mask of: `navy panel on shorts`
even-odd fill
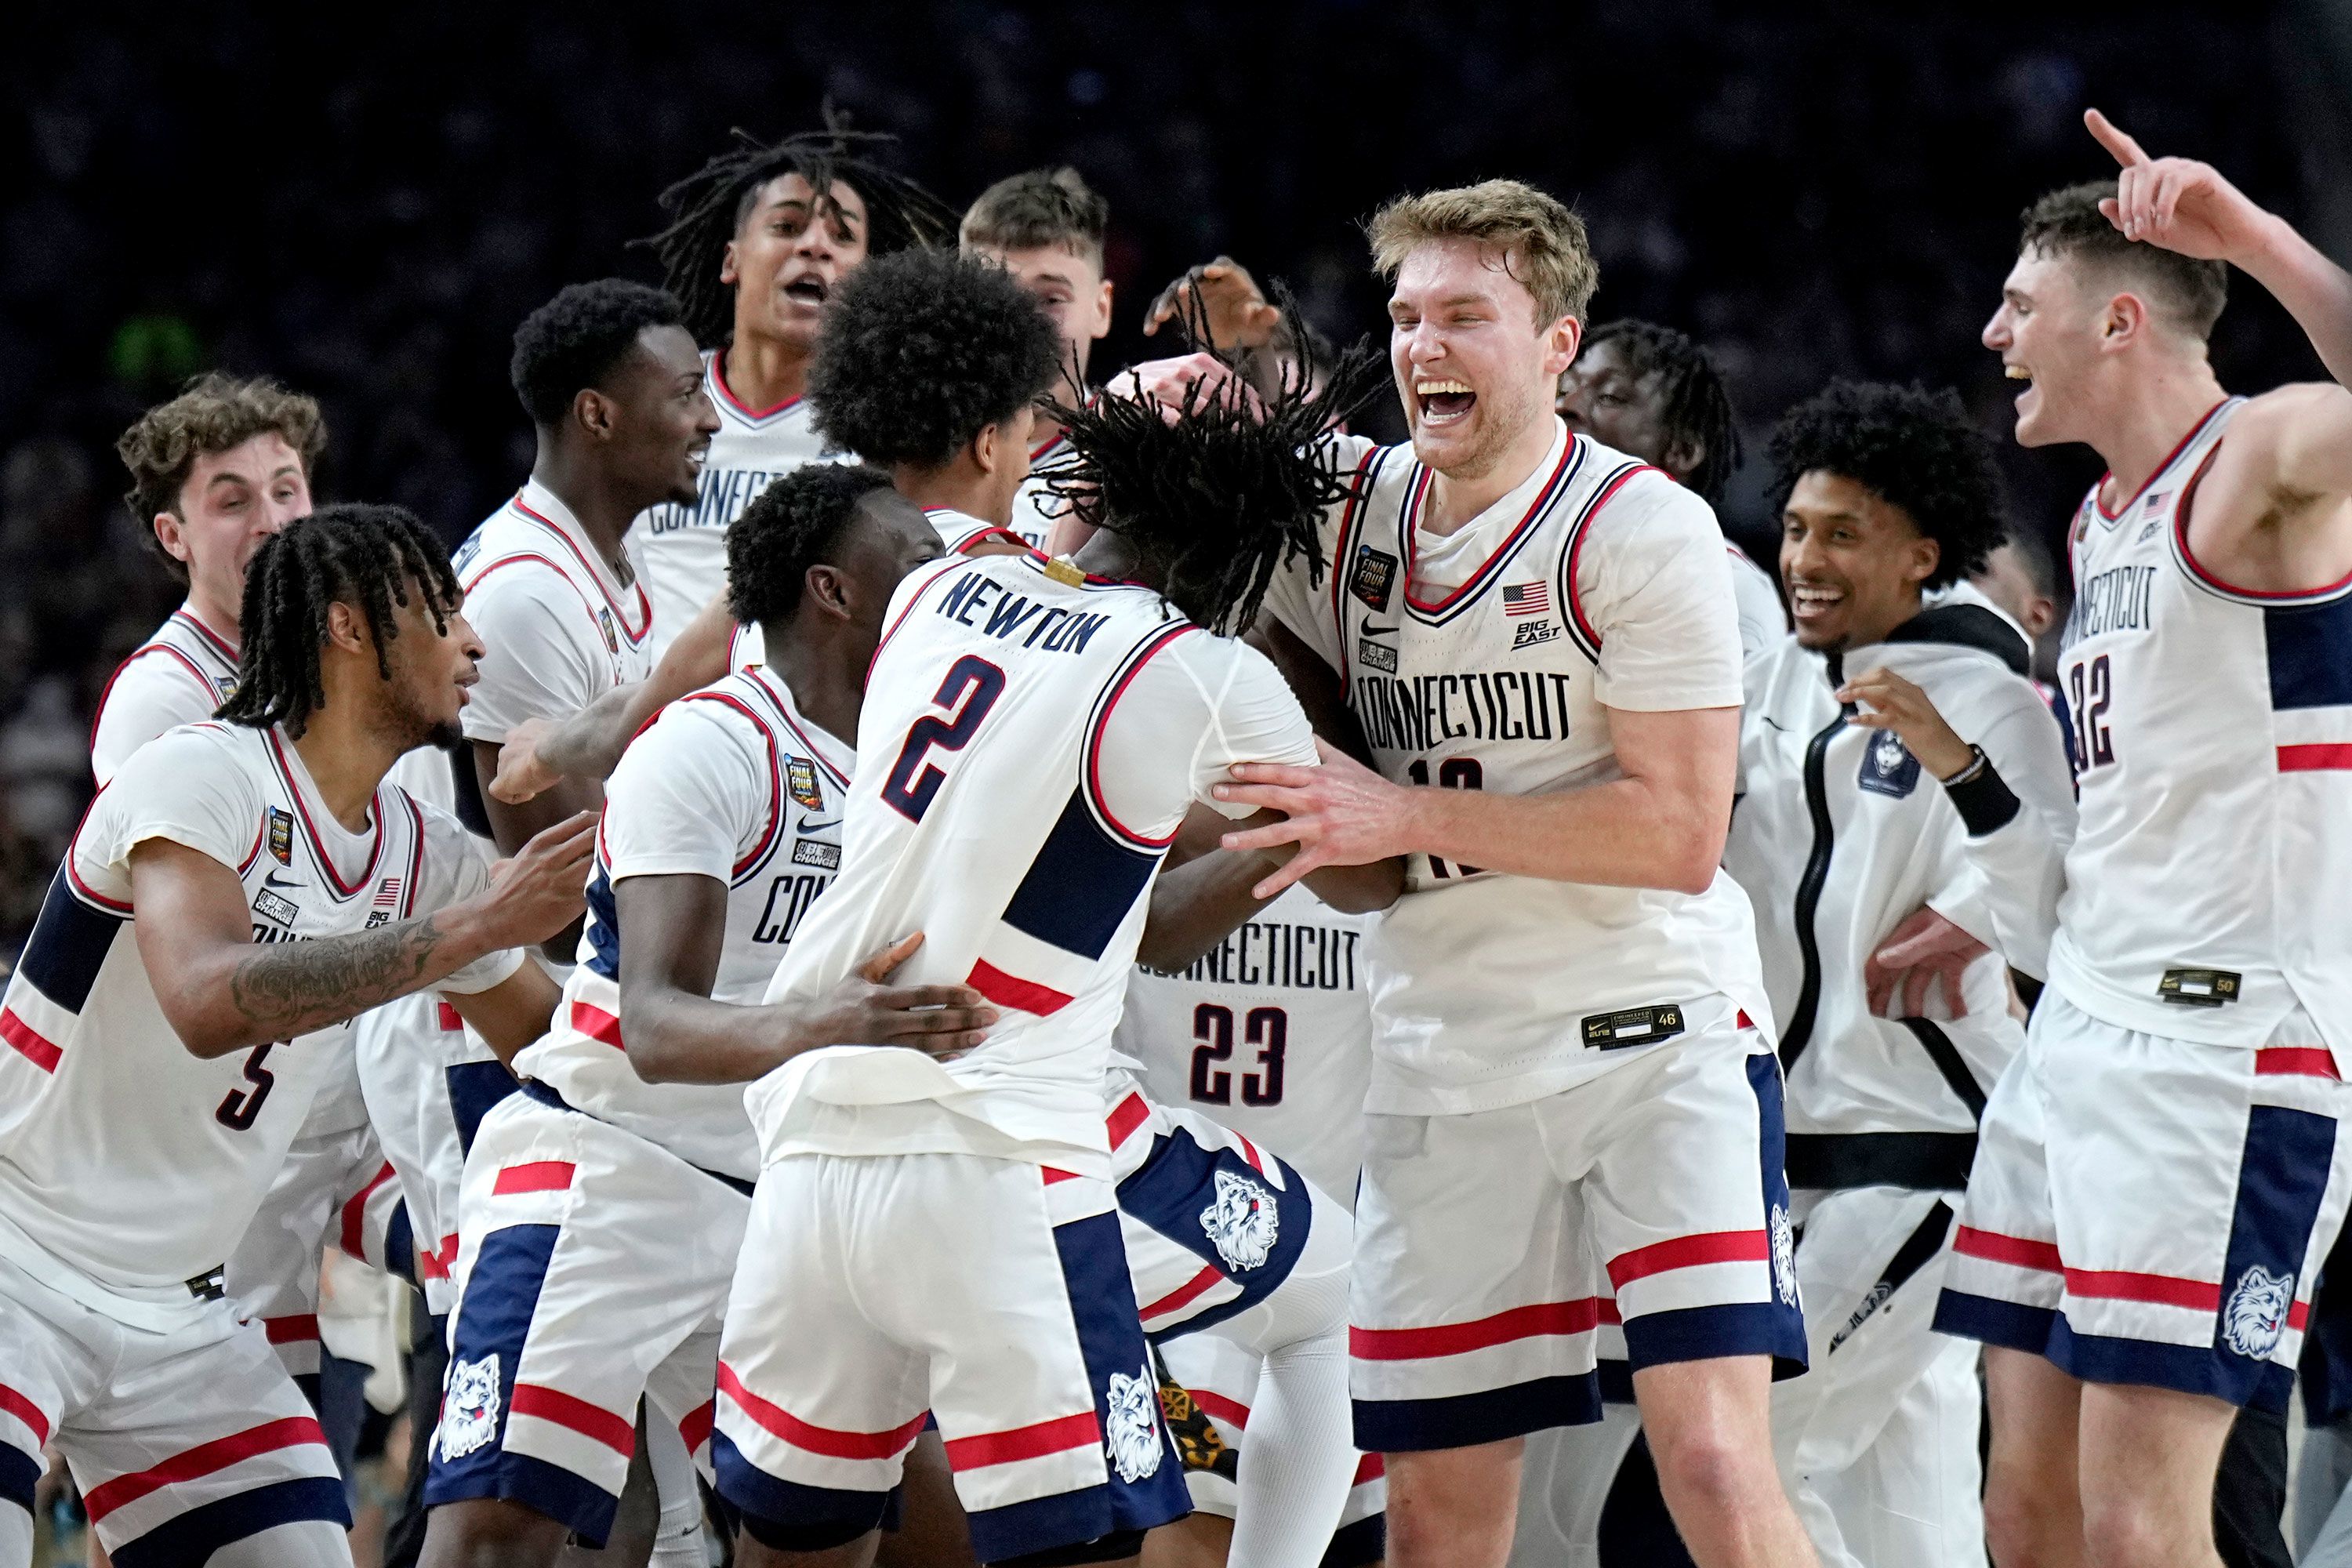
[[[187,1564],[205,1563],[221,1547],[279,1526],[307,1521],[322,1521],[348,1531],[352,1522],[344,1484],[339,1477],[312,1477],[285,1479],[225,1497],[184,1511],[110,1552],[117,1568],[184,1568]]]
[[[1285,1185],[1279,1191],[1235,1149],[1208,1150],[1180,1127],[1171,1134],[1156,1135],[1151,1154],[1117,1186],[1119,1210],[1196,1256],[1243,1289],[1237,1296],[1202,1310],[1153,1337],[1162,1341],[1215,1326],[1260,1303],[1289,1276],[1309,1238],[1313,1205],[1306,1181],[1294,1168],[1272,1155]],[[1202,1217],[1218,1203],[1217,1174],[1221,1171],[1258,1189],[1276,1208],[1276,1238],[1265,1260],[1251,1269],[1237,1269],[1221,1255]]]

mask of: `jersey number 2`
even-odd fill
[[[251,1129],[274,1086],[275,1074],[263,1064],[274,1046],[283,1042],[266,1042],[252,1048],[244,1064],[243,1076],[251,1088],[232,1089],[215,1110],[215,1121],[238,1132]]]
[[[920,822],[946,777],[942,771],[928,763],[930,751],[959,752],[968,744],[1003,690],[1006,677],[998,667],[976,656],[967,655],[956,660],[931,701],[943,713],[924,715],[910,725],[901,749],[880,790],[881,799],[912,821]]]
[[[1205,1002],[1196,1006],[1194,1017],[1196,1046],[1192,1060],[1189,1090],[1194,1102],[1225,1106],[1232,1103],[1231,1072],[1214,1069],[1215,1064],[1231,1061],[1234,1048],[1235,1021],[1232,1008]],[[1243,1022],[1244,1042],[1258,1048],[1259,1071],[1242,1074],[1241,1102],[1251,1107],[1274,1106],[1283,1099],[1287,1014],[1280,1007],[1264,1006],[1249,1010]]]

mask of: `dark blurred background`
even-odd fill
[[[1586,5],[1305,3],[724,5],[689,0],[619,9],[565,4],[300,10],[218,0],[198,7],[39,7],[14,16],[0,82],[0,942],[19,937],[88,794],[87,721],[107,675],[176,600],[125,517],[111,440],[140,409],[205,367],[269,373],[322,398],[331,428],[318,497],[401,501],[456,540],[505,497],[528,468],[530,437],[504,374],[513,325],[564,281],[654,268],[625,243],[656,226],[654,195],[744,127],[768,137],[813,125],[827,98],[862,127],[898,132],[900,165],[959,206],[996,176],[1044,163],[1072,163],[1110,197],[1120,322],[1097,374],[1143,353],[1135,314],[1168,277],[1222,249],[1293,284],[1321,327],[1343,341],[1383,325],[1357,226],[1397,190],[1511,174],[1573,200],[1591,226],[1603,276],[1593,317],[1652,316],[1706,341],[1727,374],[1752,454],[1780,412],[1836,374],[1955,385],[2004,442],[2015,526],[2053,535],[2098,464],[2084,450],[2023,455],[2006,443],[2008,388],[1976,337],[2013,252],[2017,211],[2043,188],[2112,172],[2078,118],[2095,101],[2154,150],[2206,157],[2340,258],[2352,257],[2352,2],[1776,7],[1673,0]],[[2241,277],[2214,347],[2225,382],[2253,390],[2318,370],[2286,316]],[[1726,510],[1735,532],[1759,537],[1761,467],[1751,458]]]

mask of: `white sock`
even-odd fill
[[[674,1424],[654,1411],[649,1402],[646,1431],[647,1461],[655,1479],[660,1508],[659,1521],[648,1568],[710,1568],[703,1531],[703,1507],[695,1466]]]
[[[1338,1525],[1359,1460],[1352,1440],[1346,1330],[1352,1225],[1346,1209],[1315,1191],[1309,1241],[1288,1279],[1260,1306],[1213,1330],[1261,1353],[1264,1361],[1239,1463],[1236,1514],[1227,1568],[1309,1568],[1320,1560]]]

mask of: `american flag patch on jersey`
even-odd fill
[[[1548,613],[1549,609],[1548,584],[1538,582],[1505,585],[1502,590],[1504,613],[1507,616],[1529,616]]]
[[[394,877],[383,879],[372,906],[377,909],[393,909],[398,907],[403,883],[402,879]]]

